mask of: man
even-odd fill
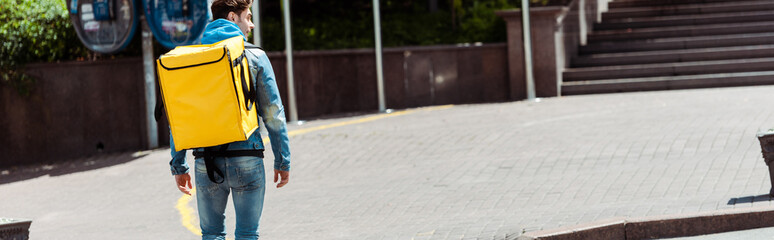
[[[265,177],[262,153],[257,156],[215,157],[209,166],[203,160],[203,149],[194,149],[195,161],[195,172],[198,210],[202,232],[202,239],[225,239],[225,210],[229,193],[233,190],[233,199],[236,216],[236,226],[235,233],[236,239],[258,239],[259,222],[263,206],[265,191]],[[285,115],[273,71],[268,58],[263,50],[251,49],[245,52],[250,68],[253,83],[257,90],[257,105],[258,115],[262,117],[270,139],[275,159],[274,164],[274,182],[280,181],[276,187],[280,188],[288,183],[290,164],[289,142],[286,127]],[[252,15],[250,10],[251,0],[215,0],[211,7],[214,21],[207,25],[202,38],[202,44],[212,44],[236,36],[242,36],[244,40],[254,27],[251,21]],[[191,185],[191,178],[185,158],[186,151],[175,151],[174,142],[170,135],[172,158],[170,166],[179,190],[184,193],[190,195]],[[246,141],[234,142],[215,148],[227,151],[240,150],[264,150],[260,131],[256,130]],[[222,173],[221,184],[209,178],[207,172],[207,167],[218,168]]]

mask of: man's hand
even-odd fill
[[[186,174],[174,175],[176,183],[178,188],[181,192],[190,196],[191,194],[190,192],[192,188],[191,178],[190,173],[184,173]]]
[[[282,180],[277,184],[277,186],[275,187],[280,188],[287,184],[289,180],[289,171],[284,171],[274,169],[274,181],[276,184],[278,180]]]

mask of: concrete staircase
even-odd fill
[[[588,36],[588,45],[579,47],[579,57],[571,60],[571,66],[563,72],[562,95],[635,91],[774,84],[774,0],[615,0],[609,4],[609,11],[602,14],[602,22],[595,25],[593,33]]]

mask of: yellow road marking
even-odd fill
[[[430,111],[446,109],[453,107],[455,105],[444,105],[440,106],[427,107],[415,109],[392,112],[393,113],[382,114],[346,121],[314,127],[299,129],[288,132],[288,136],[291,137],[317,131],[350,125],[374,121],[385,118],[399,116],[417,112]],[[194,215],[194,210],[189,205],[193,195],[195,194],[195,187],[191,192],[191,196],[183,194],[177,201],[176,208],[181,216],[181,222],[183,226],[192,233],[201,237],[201,230],[195,225],[196,223]],[[269,144],[269,137],[265,137],[261,139],[265,145]]]
[[[349,125],[374,121],[380,119],[398,116],[421,111],[430,111],[450,108],[454,105],[446,105],[442,106],[439,106],[408,110],[394,112],[386,114],[381,114],[368,117],[351,120],[337,123],[314,127],[295,130],[288,133],[289,137],[305,134],[311,132],[317,131]]]
[[[201,230],[196,226],[196,222],[193,215],[194,209],[190,207],[188,203],[192,200],[192,196],[194,195],[196,191],[195,187],[191,189],[191,196],[183,194],[178,200],[176,206],[175,206],[179,213],[180,213],[182,225],[191,232],[201,237]]]
[[[327,129],[356,124],[361,123],[369,122],[385,118],[398,116],[412,113],[417,112],[426,111],[430,111],[446,109],[453,107],[455,105],[444,105],[440,106],[436,106],[416,109],[398,111],[386,114],[381,114],[368,117],[335,123],[314,127],[299,129],[288,132],[288,136],[291,137],[308,133]],[[270,141],[268,137],[263,137],[262,140],[264,145],[268,145]]]

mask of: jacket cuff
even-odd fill
[[[290,171],[290,165],[288,164],[279,164],[275,163],[274,168],[275,170],[286,171]]]
[[[172,175],[176,175],[185,174],[189,172],[189,168],[187,164],[185,164],[181,166],[171,166],[171,171]]]

